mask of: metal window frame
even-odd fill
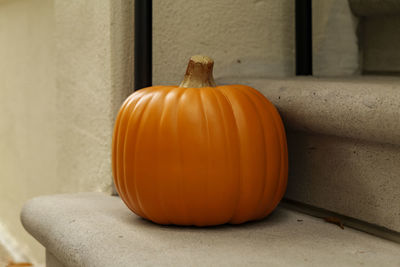
[[[295,17],[296,57],[296,75],[312,75],[312,0],[296,0],[295,5]]]
[[[134,22],[135,26],[134,27],[134,91],[147,87],[152,86],[152,0],[135,0],[134,5],[134,16],[135,14]]]

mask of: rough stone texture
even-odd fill
[[[398,75],[400,71],[400,53],[398,48],[400,45],[400,1],[396,0],[348,0],[353,13],[361,19],[359,34],[359,48],[361,53],[362,71],[367,74],[375,73],[384,74],[394,74]]]
[[[47,250],[46,251],[46,267],[65,267],[65,265],[60,262],[52,253]]]
[[[113,91],[111,82],[110,7],[110,2],[93,0],[83,1],[71,1],[55,0],[55,18],[57,30],[55,36],[57,40],[56,59],[57,104],[63,108],[59,112],[59,120],[57,146],[58,161],[57,168],[57,179],[65,181],[63,186],[69,191],[74,191],[82,189],[102,191],[111,189],[110,150],[114,111],[111,102]]]
[[[290,173],[286,197],[301,202],[326,209],[400,232],[400,117],[400,78],[378,77],[360,77],[349,79],[334,79],[296,78],[284,80],[251,79],[245,80],[231,79],[229,83],[238,83],[247,84],[259,90],[276,105],[282,116],[288,132],[289,172]]]
[[[133,61],[133,39],[132,30],[133,24],[132,9],[133,1],[71,1],[55,0],[55,14],[57,26],[57,71],[58,101],[63,108],[60,115],[61,119],[58,153],[62,164],[58,164],[58,179],[66,181],[64,185],[74,191],[83,189],[97,191],[111,191],[111,140],[115,116],[120,106],[132,89]]]
[[[120,0],[116,1],[104,0],[73,1],[49,0],[1,0],[0,5],[0,177],[0,219],[6,229],[19,241],[20,247],[16,248],[33,260],[44,261],[43,248],[26,233],[19,222],[19,212],[24,202],[34,196],[53,193],[84,191],[111,191],[111,177],[110,156],[111,137],[115,115],[120,105],[132,87],[133,61],[133,17],[132,0]]]
[[[118,197],[112,197],[99,193],[77,194],[40,197],[27,202],[22,212],[22,221],[27,230],[45,246],[58,261],[66,266],[194,266],[354,266],[358,265],[369,266],[398,266],[400,262],[400,245],[348,228],[342,229],[335,225],[326,223],[319,219],[279,207],[275,212],[263,221],[236,226],[225,226],[205,228],[162,226],[153,224],[138,217],[128,210]]]
[[[294,0],[277,0],[251,1],[232,0],[218,1],[209,0],[203,1],[187,1],[183,0],[169,1],[158,0],[153,2],[153,84],[167,84],[176,85],[180,83],[183,78],[188,60],[192,56],[198,54],[208,55],[215,60],[215,77],[228,76],[245,76],[252,77],[275,76],[292,76],[294,72]]]
[[[353,75],[361,72],[360,64],[358,42],[357,32],[358,20],[352,13],[350,9],[348,0],[325,0],[323,1],[312,1],[313,19],[312,23],[313,37],[313,75],[318,76],[340,76]]]
[[[358,16],[374,16],[391,15],[400,14],[400,2],[397,0],[349,0],[350,5],[353,12]]]
[[[110,26],[111,66],[111,84],[112,88],[111,103],[111,121],[113,122],[122,103],[133,91],[134,85],[134,58],[134,0],[114,0],[110,2],[110,8],[111,12],[110,17]]]
[[[290,172],[287,191],[285,197],[342,214],[351,217],[388,228],[395,231],[400,232],[400,150],[400,146],[387,145],[379,143],[373,143],[360,140],[321,135],[315,135],[298,132],[288,132],[288,138],[290,165]]]
[[[361,46],[363,53],[363,66],[364,72],[388,72],[390,73],[395,72],[400,73],[400,10],[398,9],[397,15],[376,17],[368,17],[364,19],[361,38]],[[400,1],[396,1],[398,6],[400,7]]]

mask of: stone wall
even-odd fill
[[[28,199],[38,195],[85,191],[111,192],[111,177],[110,157],[111,137],[115,115],[124,98],[128,95],[132,87],[133,60],[133,33],[133,1],[111,1],[8,0],[0,2],[0,157],[0,222],[15,240],[13,249],[34,261],[42,262],[44,258],[44,249],[26,233],[19,221],[19,213],[24,202]]]
[[[184,74],[188,60],[192,55],[204,54],[213,58],[215,62],[214,73],[216,78],[229,76],[252,77],[261,77],[272,76],[281,77],[294,75],[294,0],[276,1],[272,0],[256,1],[244,1],[238,0],[216,1],[211,0],[201,1],[190,1],[180,0],[170,1],[154,0],[153,5],[153,84],[179,84]]]

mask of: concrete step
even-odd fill
[[[120,198],[98,193],[82,193],[76,194],[38,197],[28,202],[23,209],[21,217],[24,226],[47,250],[47,267],[64,266],[108,266],[244,266],[400,266],[400,244],[386,240],[346,227],[342,229],[336,225],[280,206],[274,213],[264,220],[235,226],[228,225],[205,228],[166,226],[157,225],[136,216],[124,205]]]
[[[255,79],[231,78],[219,80],[219,84],[246,84],[258,89],[277,107],[283,119],[287,131],[289,158],[289,180],[286,198],[327,210],[386,228],[400,233],[400,77],[383,77],[359,76],[361,77],[323,79],[312,77],[300,77],[281,80],[261,78]]]

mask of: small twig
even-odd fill
[[[344,229],[344,226],[340,219],[336,217],[325,217],[324,220],[329,223],[332,223],[337,225],[342,229]]]

